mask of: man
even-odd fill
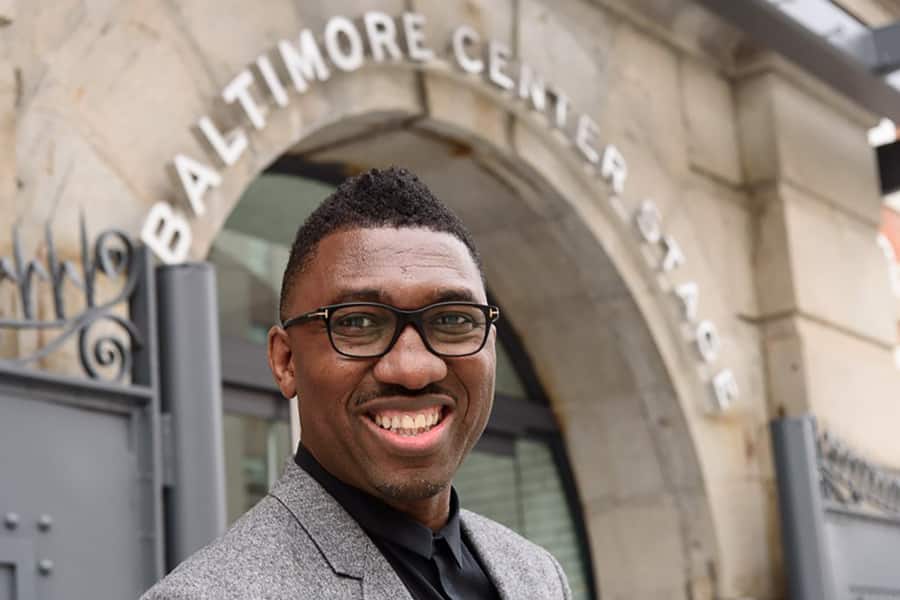
[[[145,600],[245,599],[481,599],[534,600],[572,597],[563,570],[549,553],[502,526],[461,508],[450,481],[486,427],[494,391],[497,308],[487,304],[478,251],[463,224],[409,171],[394,168],[370,171],[344,182],[309,218],[296,235],[281,287],[281,324],[268,332],[269,365],[284,397],[299,396],[302,441],[295,457],[266,498],[239,519],[226,534],[191,557],[144,596]]]

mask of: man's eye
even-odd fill
[[[379,326],[380,324],[373,316],[365,314],[353,314],[351,315],[343,316],[336,320],[335,325],[336,326],[343,329],[371,329]]]
[[[433,326],[441,329],[458,331],[471,329],[475,324],[474,319],[469,315],[462,313],[445,313],[436,316],[432,321]]]

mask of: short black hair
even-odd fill
[[[414,174],[405,168],[393,166],[385,169],[372,169],[343,181],[304,222],[297,231],[283,276],[280,297],[280,312],[282,320],[289,317],[286,313],[289,294],[297,279],[315,255],[319,242],[330,234],[353,229],[390,227],[395,228],[422,228],[455,236],[467,247],[481,274],[482,270],[481,259],[471,235],[458,216],[432,194],[429,188]]]

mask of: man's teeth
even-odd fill
[[[390,414],[375,414],[374,419],[376,424],[383,428],[402,435],[415,435],[427,431],[441,421],[441,409],[437,407],[416,413]]]

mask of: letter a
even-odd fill
[[[185,155],[179,154],[174,158],[174,164],[189,204],[196,215],[200,216],[205,213],[205,205],[203,198],[209,188],[219,186],[223,178],[213,169]]]

